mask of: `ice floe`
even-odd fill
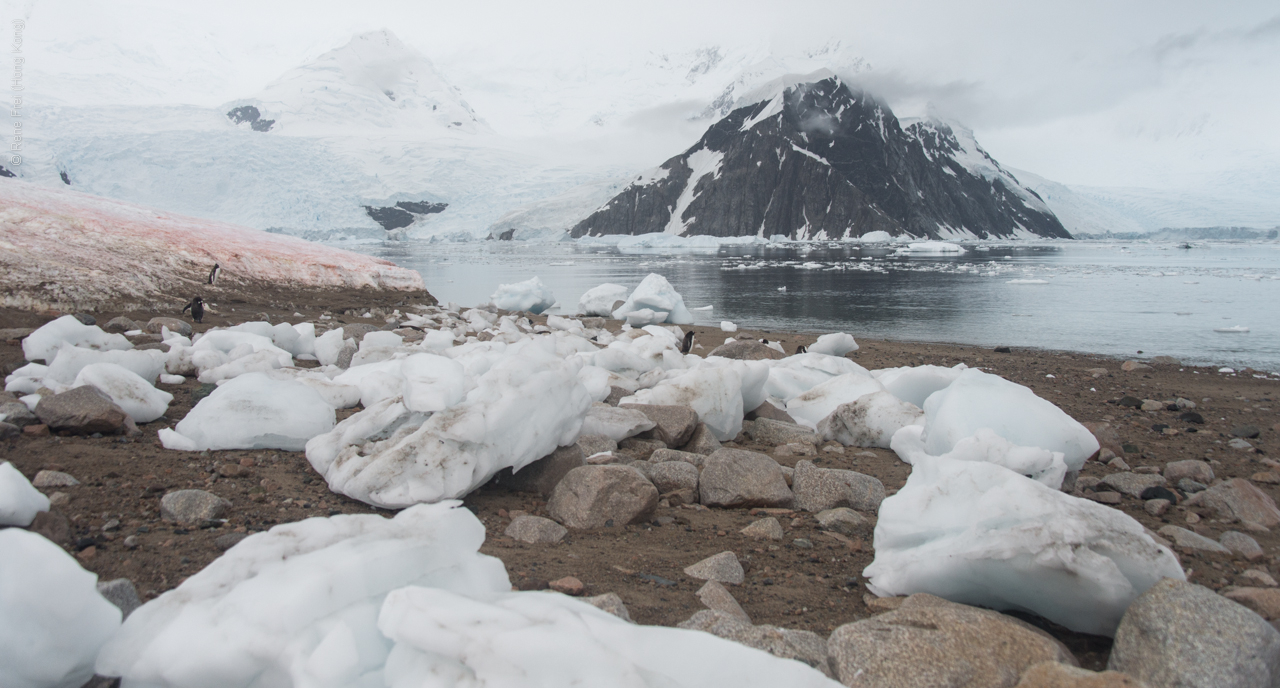
[[[627,316],[645,310],[651,311],[651,315],[646,316],[647,322],[632,323],[641,325],[662,323],[683,324],[693,323],[693,317],[684,303],[683,298],[664,277],[652,272],[633,290],[622,306],[613,312],[613,318],[630,320]]]

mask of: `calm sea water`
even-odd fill
[[[650,249],[633,252],[602,245],[483,242],[464,244],[390,242],[378,244],[335,244],[353,250],[379,256],[420,272],[433,296],[465,306],[486,302],[497,286],[538,276],[558,297],[560,314],[572,314],[583,291],[607,281],[633,287],[651,271],[664,275],[692,307],[712,305],[712,311],[694,311],[700,325],[727,320],[756,329],[815,332],[846,331],[857,337],[1070,350],[1130,357],[1172,355],[1189,364],[1213,364],[1280,372],[1280,243],[1206,244],[1184,250],[1173,244],[1074,242],[973,246],[962,256],[901,256],[893,248],[834,244],[785,244],[723,247],[701,251]],[[1225,333],[1214,330],[1239,326],[1250,331]]]

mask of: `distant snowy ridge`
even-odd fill
[[[420,274],[385,261],[289,237],[220,222],[192,218],[68,190],[50,189],[12,179],[0,179],[0,269],[4,275],[5,288],[0,305],[28,308],[92,309],[109,304],[136,304],[147,307],[180,304],[199,291],[214,263],[223,268],[218,283],[245,286],[273,284],[297,288],[357,288],[416,291],[425,289]]]

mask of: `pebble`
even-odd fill
[[[1264,551],[1254,538],[1246,534],[1235,531],[1229,531],[1222,534],[1219,538],[1219,542],[1233,553],[1250,561],[1256,561],[1264,556]]]
[[[1145,489],[1157,486],[1163,486],[1167,480],[1161,475],[1150,475],[1127,472],[1122,472],[1109,475],[1103,478],[1102,483],[1111,487],[1121,493],[1134,497],[1140,497]]]
[[[781,525],[777,518],[773,517],[768,517],[753,522],[739,532],[743,535],[755,539],[759,539],[780,540],[785,536]]]
[[[1109,669],[1123,672],[1152,686],[1181,686],[1201,688],[1242,688],[1272,685],[1280,668],[1280,632],[1254,613],[1204,587],[1165,577],[1141,595],[1129,606],[1118,628],[1108,663]]]
[[[1208,489],[1208,485],[1196,481],[1190,478],[1183,478],[1177,482],[1177,488],[1183,492],[1189,494],[1200,492]]]
[[[232,505],[229,501],[206,491],[189,489],[166,493],[161,500],[161,515],[164,520],[185,525],[199,525],[222,517]]]
[[[1129,466],[1122,457],[1116,456],[1107,463],[1108,466],[1114,469],[1125,471],[1129,470]]]
[[[555,544],[564,539],[568,532],[564,527],[550,519],[532,515],[525,514],[514,517],[504,532],[506,536],[528,544]]]
[[[723,583],[738,585],[744,581],[745,573],[735,553],[731,551],[725,551],[702,560],[685,568],[684,573],[689,576],[701,580],[713,580]]]
[[[233,478],[246,476],[250,473],[248,469],[238,463],[225,463],[218,466],[217,473],[224,477]]]
[[[1143,400],[1139,410],[1146,411],[1159,411],[1164,409],[1164,405],[1158,401],[1152,400]]]
[[[1154,517],[1159,517],[1167,512],[1171,504],[1170,500],[1162,499],[1151,499],[1144,502],[1144,509],[1146,513]]]
[[[1141,370],[1148,370],[1152,367],[1136,360],[1127,360],[1121,364],[1121,371],[1130,372]]]
[[[135,535],[131,535],[124,538],[123,545],[125,548],[130,550],[135,549],[139,546],[140,542],[139,538]]]
[[[789,457],[812,457],[817,455],[817,450],[813,445],[806,443],[790,443],[775,447],[772,451],[773,456],[786,458]]]
[[[551,590],[572,596],[581,596],[585,590],[585,585],[578,578],[572,576],[568,576],[548,582]]]
[[[811,541],[807,539],[803,538],[798,538],[793,541],[791,545],[799,549],[812,549],[813,545]]]
[[[55,492],[49,495],[50,504],[53,506],[64,506],[71,502],[70,495],[64,492]]]

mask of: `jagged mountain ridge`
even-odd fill
[[[971,139],[941,122],[921,120],[904,128],[886,104],[867,93],[851,89],[835,76],[786,87],[771,96],[735,110],[712,126],[697,144],[637,180],[570,231],[572,236],[661,232],[718,236],[785,235],[796,239],[857,237],[874,231],[933,238],[1071,237],[1041,199],[1005,171]]]

